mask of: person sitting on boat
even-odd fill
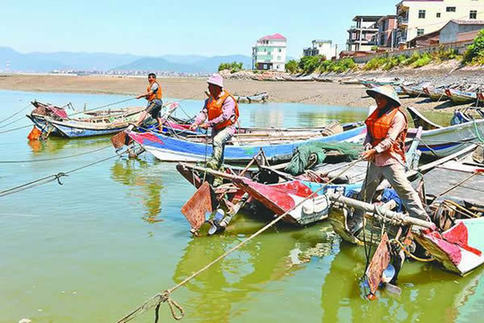
[[[365,150],[362,157],[369,162],[366,177],[359,195],[360,200],[371,203],[378,186],[384,178],[390,183],[397,193],[410,216],[421,219],[427,220],[427,214],[417,193],[411,185],[405,174],[405,142],[407,131],[407,120],[405,115],[400,109],[401,104],[397,94],[393,87],[388,85],[367,90],[367,94],[375,99],[378,108],[366,119],[367,133],[365,141]],[[348,221],[348,229],[355,235],[363,228],[363,212],[355,211]]]
[[[161,131],[162,130],[163,124],[160,113],[163,105],[162,98],[162,90],[160,84],[156,80],[156,76],[153,72],[148,75],[148,81],[149,83],[146,92],[138,96],[137,95],[137,99],[144,98],[148,101],[147,106],[144,112],[140,116],[136,124],[139,127],[149,114],[152,118],[157,120]]]
[[[190,127],[191,130],[195,130],[197,127],[206,128],[213,128],[211,133],[213,150],[211,156],[207,163],[207,167],[217,170],[221,168],[223,162],[225,145],[232,137],[236,131],[235,125],[239,116],[238,104],[232,95],[223,88],[223,79],[221,75],[215,73],[207,79],[209,93],[209,97],[205,102],[203,108]]]

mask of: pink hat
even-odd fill
[[[221,75],[217,73],[215,73],[209,77],[207,81],[207,83],[215,85],[220,87],[223,88],[223,79]]]

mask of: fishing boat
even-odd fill
[[[423,90],[429,98],[433,101],[438,101],[438,102],[447,100],[450,98],[446,95],[445,88],[446,87],[435,87],[428,85],[430,86],[425,86],[424,85]]]
[[[267,92],[262,92],[249,96],[240,96],[234,95],[234,97],[238,103],[262,103],[266,102],[269,98],[269,96]]]
[[[429,255],[446,269],[460,275],[464,275],[484,263],[484,239],[482,239],[482,230],[484,230],[484,204],[482,200],[482,187],[484,187],[484,153],[481,146],[472,145],[456,153],[421,167],[418,171],[425,172],[420,192],[425,192],[426,203],[429,207],[431,222],[406,217],[402,214],[391,213],[392,204],[385,205],[380,204],[378,214],[367,214],[367,229],[353,236],[346,227],[346,223],[349,212],[347,207],[358,207],[363,206],[362,202],[340,197],[327,197],[332,202],[339,201],[339,207],[343,206],[343,212],[333,212],[330,217],[330,221],[335,231],[345,240],[351,243],[360,244],[367,242],[377,243],[379,239],[370,241],[370,236],[367,231],[382,231],[382,224],[387,221],[386,228],[390,236],[398,232],[405,223],[417,225],[421,230],[413,231],[412,238],[427,251]],[[367,210],[376,210],[376,206],[370,205]]]
[[[144,107],[132,107],[119,109],[115,109],[80,112],[76,113],[86,115],[85,117],[75,118],[69,117],[64,108],[59,107],[35,101],[31,103],[36,107],[27,117],[38,127],[44,132],[48,132],[51,135],[55,135],[70,138],[87,137],[113,134],[127,129],[130,123],[136,122],[140,114],[144,111]],[[191,134],[197,134],[191,131],[187,131],[189,126],[169,119],[172,112],[178,107],[178,103],[174,102],[164,105],[162,112],[162,118],[167,121],[164,125],[164,131],[175,130],[181,132],[188,132]],[[156,126],[155,124],[147,125],[150,129]]]
[[[473,103],[476,102],[477,98],[477,93],[475,92],[461,90],[457,89],[448,88],[444,90],[446,94],[453,103],[458,105],[463,104]]]
[[[425,129],[422,134],[421,143],[418,148],[423,154],[432,157],[444,157],[456,152],[471,144],[484,140],[484,119],[466,119],[466,114],[458,110],[454,112],[453,125],[446,127],[438,125],[427,119],[412,107],[408,107],[407,109],[414,120],[415,126],[421,126]],[[478,109],[473,109],[480,114],[484,115],[484,113]],[[459,124],[458,120],[462,120]]]
[[[411,85],[401,84],[400,86],[403,92],[409,96],[412,97],[426,97],[428,93],[424,92],[423,87],[426,86],[421,84],[415,85]]]
[[[224,158],[226,162],[237,163],[250,161],[254,155],[263,150],[268,159],[280,155],[292,156],[292,152],[299,146],[309,142],[321,142],[340,141],[363,136],[366,132],[366,128],[353,123],[346,127],[342,127],[343,132],[332,134],[328,136],[326,131],[315,131],[311,130],[305,131],[287,129],[284,131],[269,129],[264,133],[248,133],[236,134],[229,143],[225,146]],[[164,161],[202,161],[207,159],[212,153],[212,146],[207,135],[203,136],[198,135],[193,137],[179,138],[171,137],[161,134],[152,132],[148,133],[142,133],[130,132],[129,136],[146,150],[152,154],[158,159]]]

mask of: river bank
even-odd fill
[[[348,74],[344,76],[331,76],[336,79],[332,82],[300,81],[259,81],[247,79],[225,79],[225,86],[232,94],[245,96],[264,91],[269,92],[269,102],[282,102],[353,107],[367,107],[375,101],[366,95],[366,89],[361,85],[338,83],[336,78],[359,76],[364,75]],[[145,78],[124,76],[111,76],[35,75],[3,75],[0,79],[0,89],[41,92],[56,92],[102,94],[119,94],[133,96],[141,94],[145,89],[147,82]],[[205,78],[160,78],[164,97],[182,99],[205,99],[206,82]],[[447,103],[436,103],[424,98],[405,98],[401,99],[404,106],[413,106],[423,111],[440,110],[447,112],[453,111],[455,107]],[[470,72],[463,75],[456,73],[452,78],[469,78]],[[423,74],[411,73],[414,75],[402,75],[408,77],[423,77]],[[364,76],[389,76],[382,74],[368,73]],[[63,104],[67,102],[55,102],[55,104]],[[65,101],[69,101],[68,96]]]

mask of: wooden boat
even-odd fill
[[[412,97],[426,97],[427,95],[424,91],[422,85],[409,85],[401,84],[400,86],[403,92],[409,96]]]
[[[438,102],[447,100],[450,98],[446,95],[444,87],[435,87],[428,85],[430,86],[425,86],[424,85],[423,90],[429,98],[433,101],[438,101]]]
[[[136,122],[140,115],[144,109],[143,107],[130,107],[128,108],[91,111],[81,112],[88,117],[73,118],[69,117],[64,109],[55,106],[34,101],[32,103],[36,108],[27,117],[38,127],[42,130],[50,134],[69,138],[86,137],[113,134],[127,129],[130,123]],[[165,104],[162,117],[167,121],[164,125],[164,132],[175,131],[180,133],[197,134],[188,130],[188,125],[171,120],[169,117],[174,110],[179,106],[177,102]],[[152,124],[145,126],[151,129],[158,125]]]
[[[250,96],[234,96],[234,97],[238,103],[262,103],[266,102],[269,98],[269,96],[267,92],[261,92]]]
[[[308,131],[293,130],[282,131],[269,129],[266,133],[244,133],[235,135],[230,142],[226,145],[224,156],[226,162],[247,162],[251,160],[254,155],[263,150],[268,159],[280,155],[287,155],[289,159],[294,149],[303,144],[310,142],[322,142],[339,141],[359,138],[365,135],[366,131],[366,127],[360,127],[355,124],[350,124],[346,131],[334,134],[328,136],[324,133],[310,130]],[[211,155],[212,151],[212,147],[208,136],[202,136],[198,135],[193,137],[181,138],[170,137],[165,135],[152,132],[148,133],[138,133],[132,132],[128,135],[146,150],[152,154],[158,159],[164,161],[203,161]],[[343,126],[341,130],[346,130]]]
[[[465,104],[472,103],[476,102],[477,98],[477,93],[475,92],[463,91],[463,90],[447,88],[445,91],[446,94],[449,98],[454,104]]]
[[[425,129],[422,134],[421,143],[418,148],[425,155],[433,157],[444,157],[456,152],[473,143],[481,141],[484,137],[484,119],[475,119],[470,121],[457,124],[446,127],[441,126],[434,123],[424,117],[413,108],[407,108],[410,114],[416,121],[416,125],[423,126]],[[461,112],[457,111],[455,113],[459,114]]]
[[[475,144],[461,151],[421,167],[420,171],[428,171],[424,176],[426,200],[431,211],[430,216],[432,222],[428,222],[411,218],[408,220],[420,222],[426,229],[421,229],[413,233],[414,240],[448,270],[460,275],[464,275],[484,263],[484,257],[482,253],[484,249],[484,240],[481,235],[484,228],[484,202],[482,202],[482,192],[478,189],[484,186],[484,152],[478,147],[477,159],[471,157],[477,153]],[[343,212],[333,212],[330,217],[330,221],[335,231],[345,240],[352,243],[363,244],[365,239],[369,239],[370,235],[366,231],[382,230],[382,212],[388,209],[381,205],[380,214],[367,214],[367,229],[359,233],[355,236],[351,235],[346,226],[347,209]],[[390,234],[396,233],[401,226],[405,226],[403,214],[395,214],[390,211],[386,215],[387,224],[386,229]],[[330,201],[337,201],[351,207],[358,207],[362,202],[344,198],[334,198],[328,197]],[[375,206],[370,205],[368,210],[374,210]],[[376,244],[377,240],[371,242]]]

